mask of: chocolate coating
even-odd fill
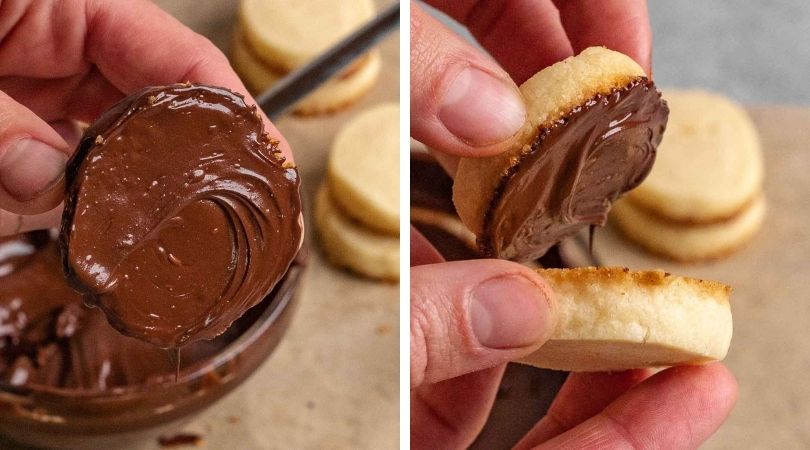
[[[110,327],[100,310],[83,307],[81,296],[69,287],[62,272],[57,242],[50,239],[46,231],[0,240],[0,316],[0,381],[11,385],[24,386],[37,385],[89,390],[103,390],[125,385],[168,378],[174,373],[175,365],[166,352],[141,341],[123,336]],[[189,353],[188,362],[196,361],[200,355],[195,349]]]
[[[419,208],[452,215],[461,223],[456,214],[452,199],[452,180],[449,176],[433,157],[427,153],[412,151],[410,155],[410,195],[411,208]],[[422,221],[415,214],[411,219],[412,224],[439,252],[448,261],[453,261],[483,258],[474,248],[438,223]],[[554,246],[535,262],[543,267],[550,268],[565,267],[558,247]]]
[[[604,226],[611,205],[619,196],[640,184],[650,171],[654,162],[656,149],[662,138],[668,115],[668,108],[653,83],[645,78],[640,78],[608,95],[597,95],[548,127],[540,129],[530,148],[502,178],[484,220],[484,233],[478,238],[482,253],[494,257],[524,261],[537,259],[555,244],[574,234],[585,225]]]
[[[226,89],[200,85],[180,84],[145,89],[116,104],[86,131],[74,156],[68,161],[66,198],[61,235],[63,262],[71,285],[86,295],[86,302],[101,308],[112,325],[122,333],[166,349],[218,336],[248,309],[263,299],[283,276],[301,244],[302,230],[298,172],[280,156],[276,141],[268,137],[255,107],[248,107],[241,96]]]

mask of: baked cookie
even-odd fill
[[[691,262],[718,258],[728,255],[746,243],[760,228],[765,216],[766,202],[763,195],[758,195],[751,204],[732,217],[716,222],[704,224],[674,222],[653,214],[629,201],[620,201],[615,204],[611,213],[611,218],[619,227],[626,236],[652,253],[682,262]]]
[[[252,92],[257,94],[269,88],[288,73],[306,64],[373,18],[376,11],[372,0],[350,0],[338,2],[323,0],[301,2],[292,0],[243,0],[239,11],[239,24],[234,35],[231,59],[235,69]],[[357,60],[348,68],[295,105],[296,113],[307,115],[327,113],[341,109],[355,102],[375,84],[381,69],[381,58],[379,52],[374,50]]]
[[[357,273],[371,278],[395,281],[399,281],[400,249],[399,238],[376,232],[364,227],[344,214],[335,203],[328,187],[324,184],[319,189],[316,195],[314,213],[316,226],[324,252],[330,261],[337,266],[345,267]]]
[[[731,289],[722,283],[676,276],[660,271],[636,271],[615,267],[594,268],[586,267],[573,269],[543,269],[537,270],[550,284],[557,298],[558,322],[552,337],[539,350],[519,361],[536,367],[572,371],[607,371],[637,368],[695,364],[700,364],[723,359],[728,351],[732,335],[732,319],[729,301]]]
[[[399,122],[400,112],[399,105],[392,103],[385,103],[373,107],[358,114],[340,130],[334,140],[328,163],[327,176],[330,191],[334,200],[345,214],[367,227],[377,231],[395,236],[399,235],[400,216],[399,211],[399,144]]]
[[[703,91],[687,91],[667,90],[663,95],[671,110],[666,134],[659,147],[656,162],[646,180],[626,196],[634,205],[662,217],[676,222],[697,223],[713,223],[733,217],[751,205],[761,192],[764,172],[762,151],[758,134],[749,116],[741,106],[720,95]]]
[[[544,69],[521,85],[520,90],[527,104],[528,120],[512,147],[494,157],[461,159],[455,178],[453,198],[461,220],[476,234],[481,253],[495,257],[525,261],[539,258],[554,244],[575,233],[585,225],[604,225],[610,205],[618,196],[640,184],[651,168],[666,123],[668,111],[652,81],[647,78],[642,68],[626,55],[600,47],[591,47],[579,54]]]
[[[742,107],[719,95],[701,91],[666,91],[665,96],[671,110],[667,132],[660,146],[656,163],[646,180],[617,204],[611,214],[614,221],[627,237],[654,253],[684,262],[716,258],[730,253],[750,239],[759,229],[764,218],[766,204],[762,189],[764,168],[761,147],[755,127]]]

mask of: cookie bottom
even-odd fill
[[[557,297],[558,321],[551,338],[539,349],[519,362],[543,368],[572,371],[607,371],[704,363],[725,358],[732,335],[732,320],[729,302],[730,288],[717,282],[676,276],[659,271],[633,271],[616,267],[594,268],[585,267],[573,269],[542,269],[537,272],[548,281]]]
[[[628,238],[655,254],[683,262],[694,262],[719,258],[728,255],[746,243],[760,228],[766,212],[766,202],[763,194],[759,194],[748,207],[735,216],[724,221],[706,224],[682,224],[669,222],[646,212],[627,200],[617,202],[611,212],[611,218]]]
[[[327,187],[324,183],[319,189],[316,195],[314,209],[315,223],[323,250],[330,262],[337,266],[346,268],[356,273],[370,278],[391,281],[398,281],[400,276],[399,272],[400,264],[400,242],[398,237],[394,237],[373,231],[362,226],[345,215],[336,205]]]
[[[294,110],[297,115],[314,115],[332,113],[343,109],[353,104],[374,86],[381,72],[381,57],[378,51],[370,51],[364,59],[349,75],[344,77],[338,76],[330,80],[296,104]],[[269,88],[283,78],[284,74],[274,70],[260,60],[249,47],[241,32],[237,31],[234,36],[231,55],[231,61],[234,68],[253,94],[258,94]]]

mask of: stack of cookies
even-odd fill
[[[257,94],[269,88],[290,72],[303,66],[375,17],[375,8],[372,0],[315,0],[309,1],[285,0],[242,0],[239,13],[239,21],[234,36],[231,55],[232,64],[252,93]],[[352,63],[348,68],[295,105],[298,114],[311,115],[333,112],[349,106],[372,88],[379,76],[381,68],[381,58],[378,50],[372,50]]]
[[[762,192],[763,178],[763,157],[757,132],[746,112],[737,104],[717,94],[699,91],[668,91],[664,95],[671,111],[666,133],[658,149],[657,159],[650,174],[642,184],[614,206],[611,217],[629,238],[654,253],[679,261],[694,261],[717,258],[729,254],[751,238],[761,226],[765,213],[765,199]]]
[[[337,135],[329,158],[326,181],[317,191],[315,203],[315,222],[324,252],[332,263],[371,278],[394,281],[399,280],[399,257],[400,253],[399,230],[399,108],[397,104],[390,103],[376,106],[358,114]]]

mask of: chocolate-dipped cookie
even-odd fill
[[[668,109],[652,82],[632,59],[618,52],[595,47],[540,71],[519,88],[527,104],[528,120],[513,146],[497,156],[485,158],[463,158],[456,173],[454,185],[454,202],[463,223],[476,234],[480,251],[487,256],[526,261],[540,257],[552,246],[587,225],[604,226],[612,202],[621,195],[638,185],[650,171],[667,119]]]
[[[123,100],[101,116],[85,133],[66,171],[67,192],[61,235],[64,268],[73,287],[85,294],[87,302],[102,309],[113,326],[124,334],[164,347],[178,347],[197,340],[214,338],[251,307],[258,303],[281,279],[302,243],[302,228],[298,173],[292,164],[283,159],[275,141],[267,135],[255,106],[249,107],[242,96],[223,88],[199,85],[181,84],[147,88]]]

